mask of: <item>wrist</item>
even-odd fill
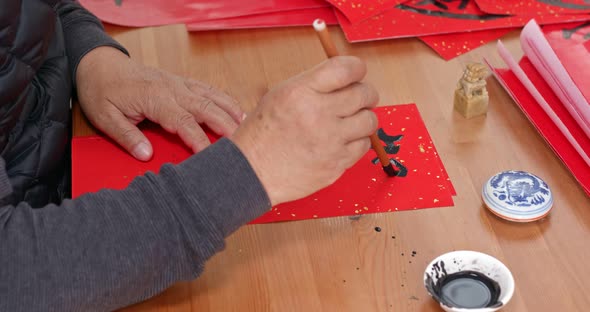
[[[118,49],[110,46],[100,46],[86,53],[81,59],[77,67],[75,75],[76,83],[78,86],[89,77],[94,77],[101,68],[109,68],[110,71],[114,68],[109,65],[118,60],[124,61],[128,61],[129,57]]]
[[[267,194],[272,206],[274,206],[283,202],[281,198],[280,192],[277,192],[277,185],[273,179],[273,174],[267,171],[268,166],[263,165],[268,164],[269,160],[263,154],[255,141],[252,137],[237,133],[229,139],[237,146],[249,163]]]

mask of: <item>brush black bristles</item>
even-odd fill
[[[389,166],[384,166],[382,167],[384,171],[389,177],[393,177],[397,176],[398,172],[398,171],[394,169],[392,164],[387,165]]]

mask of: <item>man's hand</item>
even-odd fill
[[[370,86],[360,82],[366,74],[366,65],[356,57],[336,57],[328,60],[308,71],[296,76],[273,89],[263,97],[258,107],[242,124],[231,138],[247,158],[264,186],[273,205],[304,197],[332,183],[365,154],[370,147],[369,135],[375,132],[378,126],[377,117],[370,109],[376,106],[379,94]]]
[[[176,133],[195,153],[208,146],[210,142],[199,124],[205,124],[219,135],[230,136],[241,122],[244,114],[234,99],[204,83],[180,77],[155,69],[144,66],[132,60],[116,49],[109,47],[99,47],[86,54],[79,64],[76,75],[77,89],[80,104],[85,114],[93,125],[108,135],[139,160],[147,161],[152,157],[153,151],[151,144],[135,125],[147,118],[159,124],[169,132]]]

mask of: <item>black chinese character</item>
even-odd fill
[[[417,6],[421,6],[425,5],[432,4],[444,10],[449,10],[449,6],[444,3],[449,3],[456,2],[456,0],[423,0],[416,4]],[[460,0],[460,5],[459,3],[458,9],[465,9],[466,7],[469,2],[469,0]]]
[[[384,132],[385,131],[381,128],[377,130],[377,135],[385,144],[384,149],[387,154],[396,154],[399,152],[400,146],[394,144],[399,141],[403,138],[403,135],[391,136]],[[406,167],[398,161],[394,159],[390,159],[390,163],[397,168],[396,172],[396,176],[401,177],[405,177],[408,171]],[[372,163],[376,165],[380,163],[378,157],[373,159]]]
[[[577,10],[585,10],[590,9],[590,2],[590,1],[586,0],[584,0],[585,3],[589,3],[589,4],[580,4],[562,1],[563,0],[538,0],[538,2],[554,6],[557,6],[563,8]]]
[[[485,14],[481,15],[463,12],[456,12],[459,10],[464,11],[469,3],[469,0],[422,0],[415,2],[413,4],[406,2],[407,3],[397,5],[396,8],[407,11],[424,15],[439,17],[443,17],[455,19],[474,20],[490,20],[507,17],[507,15]],[[432,9],[433,6],[438,9]]]

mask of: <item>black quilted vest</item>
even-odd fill
[[[68,176],[65,169],[70,168],[67,162],[70,121],[70,100],[72,85],[66,54],[64,38],[59,18],[54,8],[56,1],[28,0],[0,0],[0,154],[6,162],[7,172],[14,190],[13,194],[7,198],[0,200],[0,205],[10,203],[15,204],[21,201],[26,201],[34,207],[41,207],[51,202],[58,202],[69,193]]]

